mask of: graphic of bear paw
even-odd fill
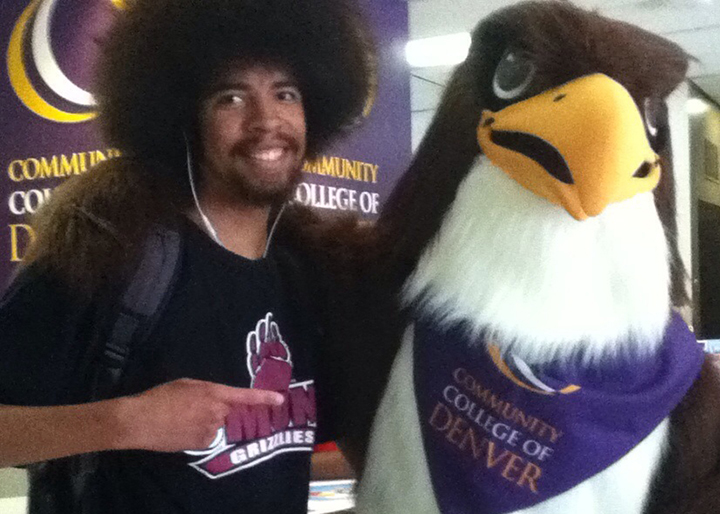
[[[265,318],[259,320],[254,331],[247,335],[248,368],[252,378],[251,387],[253,388],[284,392],[288,390],[292,375],[292,365],[290,352],[281,335],[277,324],[273,319],[272,313],[268,313]]]

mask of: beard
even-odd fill
[[[246,174],[234,172],[226,174],[227,179],[223,184],[226,188],[226,193],[234,200],[247,205],[262,207],[286,202],[293,196],[295,189],[302,178],[302,160],[292,168],[288,170],[282,179],[273,181],[265,180]]]
[[[214,185],[214,189],[228,200],[249,206],[264,207],[283,203],[292,197],[296,187],[302,178],[302,169],[305,157],[305,142],[286,134],[281,134],[275,137],[281,141],[287,153],[284,163],[279,163],[275,170],[271,165],[268,169],[262,162],[255,162],[249,157],[257,147],[258,141],[252,137],[236,144],[228,159],[215,160],[213,173],[210,168],[205,168],[206,176]]]

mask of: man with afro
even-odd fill
[[[319,283],[300,234],[315,220],[304,208],[288,205],[305,159],[316,156],[330,141],[358,123],[373,86],[374,53],[360,16],[349,0],[135,0],[120,14],[103,42],[95,89],[105,138],[123,154],[62,185],[33,221],[37,236],[18,276],[0,305],[0,466],[31,465],[30,513],[306,513],[310,459],[314,444],[335,434],[324,413],[333,391],[323,390],[323,343],[314,287]],[[120,296],[135,273],[147,242],[159,230],[180,235],[179,263],[170,293],[140,346],[131,348],[123,375],[113,394],[97,398],[94,386],[110,324],[119,317]]]

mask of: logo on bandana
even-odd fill
[[[185,451],[187,455],[203,457],[190,465],[211,479],[219,478],[254,466],[285,452],[312,451],[315,439],[316,413],[314,381],[292,382],[293,365],[290,351],[272,314],[268,313],[265,317],[258,321],[254,330],[248,333],[246,340],[247,356],[247,366],[251,379],[251,388],[277,391],[285,394],[285,402],[277,407],[253,405],[236,407],[227,417],[225,426],[220,429],[215,439],[208,449],[197,451]]]
[[[475,336],[461,324],[444,325],[430,316],[417,317],[414,328],[414,386],[424,446],[434,492],[441,512],[480,512],[502,514],[523,510],[567,491],[615,463],[645,439],[672,411],[693,383],[702,365],[703,356],[692,334],[678,315],[673,315],[657,354],[630,353],[609,357],[588,367],[580,358],[547,362],[533,367],[510,352],[504,353],[483,335]]]
[[[543,395],[566,394],[571,394],[581,390],[580,386],[573,384],[565,384],[561,387],[552,387],[538,378],[529,365],[518,356],[510,354],[508,359],[504,358],[499,347],[491,344],[488,347],[488,353],[497,369],[514,384],[524,389]]]

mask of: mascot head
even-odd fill
[[[388,245],[392,240],[392,263],[408,301],[450,320],[466,320],[474,329],[494,331],[499,342],[533,361],[582,348],[591,357],[622,341],[641,341],[645,348],[660,340],[672,306],[686,302],[683,270],[678,257],[668,115],[666,98],[683,81],[689,59],[676,44],[643,30],[561,2],[527,2],[496,12],[475,29],[468,58],[454,72],[435,118],[409,170],[390,199],[379,225]]]

